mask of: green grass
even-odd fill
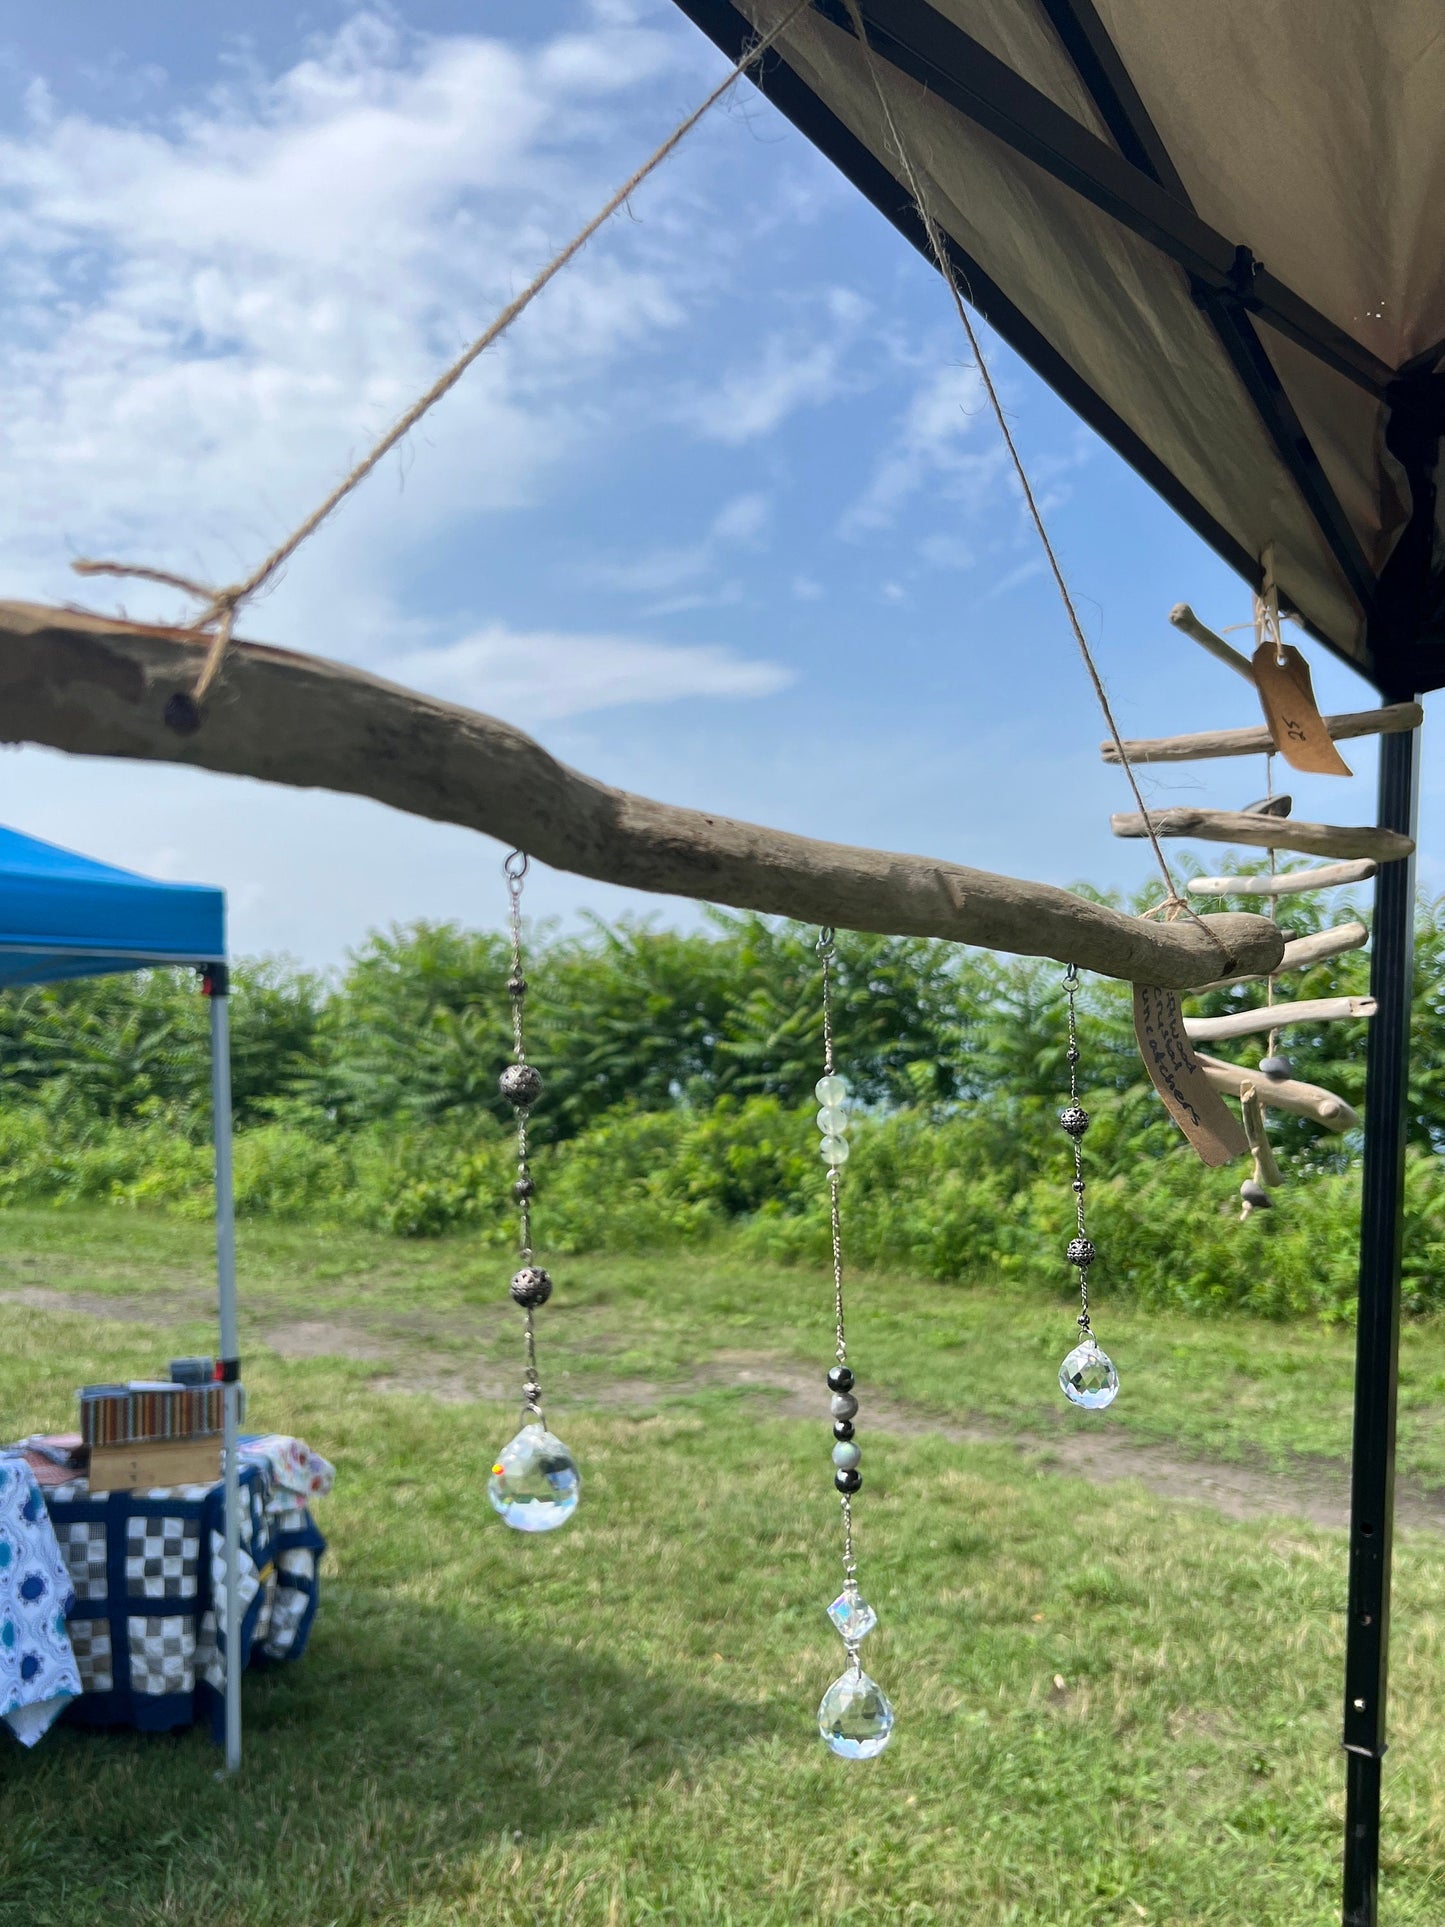
[[[507,1533],[485,1505],[484,1473],[515,1409],[376,1392],[373,1365],[325,1358],[284,1365],[261,1341],[270,1322],[343,1312],[380,1333],[512,1353],[516,1327],[497,1303],[504,1268],[464,1247],[248,1226],[241,1243],[254,1418],[308,1436],[340,1469],[320,1519],[332,1542],[314,1645],[302,1664],[247,1680],[247,1761],[239,1783],[218,1782],[209,1742],[59,1731],[29,1755],[7,1746],[0,1790],[0,1924],[28,1927],[527,1924],[791,1927],[796,1923],[1073,1927],[1135,1922],[1314,1927],[1335,1917],[1343,1771],[1337,1746],[1344,1538],[1287,1520],[1246,1527],[1121,1486],[1095,1488],[1033,1467],[1006,1446],[959,1447],[925,1435],[868,1440],[867,1393],[1041,1429],[1072,1315],[1066,1301],[860,1277],[852,1339],[863,1388],[866,1489],[858,1509],[864,1582],[884,1619],[868,1658],[899,1709],[895,1743],[878,1762],[847,1767],[821,1750],[811,1713],[841,1654],[820,1610],[837,1585],[837,1515],[817,1426],[773,1417],[765,1400],[689,1386],[692,1369],[723,1349],[822,1363],[829,1328],[827,1281],[714,1254],[562,1263],[541,1339],[555,1422],[584,1466],[584,1506],[566,1532],[535,1542]],[[145,1369],[208,1334],[173,1313],[207,1278],[202,1228],[110,1211],[0,1215],[0,1292],[29,1286],[157,1301],[155,1327],[0,1302],[0,1434],[67,1422],[80,1379]],[[1342,1453],[1348,1436],[1348,1341],[1332,1331],[1112,1312],[1101,1304],[1098,1327],[1126,1372],[1120,1403],[1100,1424],[1236,1457]],[[1438,1720],[1445,1621],[1445,1543],[1407,1538],[1398,1560],[1384,1921],[1437,1927],[1445,1913],[1445,1736]],[[1445,1444],[1429,1404],[1445,1374],[1445,1337],[1428,1325],[1407,1333],[1408,1458],[1422,1481],[1445,1479]],[[622,1375],[673,1387],[652,1409],[606,1411],[587,1394]]]

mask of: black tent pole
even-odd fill
[[[1412,859],[1382,866],[1376,880],[1370,989],[1379,1006],[1368,1037],[1346,1643],[1344,1733],[1347,1766],[1343,1927],[1377,1927],[1381,1783],[1384,1752],[1393,1520],[1406,1109],[1414,939],[1414,864]],[[1417,825],[1418,731],[1380,738],[1379,823],[1415,837]]]

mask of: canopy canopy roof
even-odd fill
[[[1272,543],[1280,595],[1327,645],[1393,698],[1445,685],[1445,533],[1434,482],[1445,415],[1445,43],[1438,0],[1398,0],[1373,8],[1351,0],[1205,0],[1194,6],[1147,0],[859,0],[881,81],[969,295],[995,328],[1256,587],[1261,553]],[[761,64],[761,88],[917,246],[925,245],[844,0],[815,0]],[[677,0],[681,8],[732,56],[785,13],[786,0]]]
[[[224,893],[208,886],[160,882],[109,866],[0,826],[0,984],[17,984],[123,971],[159,964],[204,964],[225,960]]]

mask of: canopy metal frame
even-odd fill
[[[1104,141],[924,0],[858,0],[871,51],[1161,252],[1184,273],[1270,439],[1272,447],[1366,617],[1366,662],[1350,661],[1391,702],[1445,685],[1445,573],[1435,560],[1436,474],[1445,427],[1445,343],[1393,370],[1264,268],[1246,241],[1222,234],[1200,218],[1092,0],[1038,0],[1114,145]],[[1413,981],[1414,862],[1382,865],[1376,887],[1370,987],[1379,1007],[1368,1041],[1345,1679],[1346,1806],[1342,1927],[1377,1927],[1381,1775],[1385,1749],[1410,1007]],[[1383,568],[1372,568],[1270,359],[1256,322],[1263,322],[1386,406],[1385,440],[1410,485],[1409,517]],[[1262,587],[1260,565],[998,286],[983,265],[945,235],[951,266],[973,305],[1005,341],[1252,587]],[[752,72],[753,83],[927,259],[932,259],[922,222],[898,179],[774,48]],[[1382,738],[1378,821],[1415,837],[1420,743],[1413,732]],[[754,24],[728,0],[676,0],[679,8],[733,60],[755,36]],[[850,35],[853,23],[842,0],[813,0],[814,10]]]

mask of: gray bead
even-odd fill
[[[547,1271],[539,1266],[525,1266],[512,1277],[510,1288],[511,1296],[523,1308],[536,1308],[546,1303],[552,1294],[552,1282]]]
[[[1071,1104],[1059,1113],[1059,1125],[1074,1139],[1080,1139],[1087,1132],[1091,1121],[1088,1113],[1079,1105]]]
[[[506,1067],[499,1078],[499,1088],[503,1096],[518,1107],[529,1106],[540,1096],[543,1087],[540,1075],[532,1065],[523,1063],[515,1063]]]
[[[1245,1203],[1256,1209],[1265,1209],[1272,1208],[1272,1199],[1266,1190],[1255,1180],[1251,1178],[1245,1180],[1240,1187],[1240,1196]]]
[[[838,1442],[832,1449],[832,1461],[838,1469],[850,1469],[857,1466],[861,1459],[861,1449],[855,1442]]]
[[[1077,1236],[1069,1242],[1066,1254],[1067,1262],[1082,1268],[1086,1268],[1093,1263],[1096,1256],[1096,1248],[1091,1240],[1085,1236]]]
[[[830,1410],[833,1419],[852,1419],[859,1410],[858,1400],[849,1393],[839,1393],[833,1395],[830,1401]]]
[[[1267,1077],[1274,1079],[1282,1079],[1290,1077],[1292,1073],[1292,1062],[1283,1054],[1272,1054],[1262,1059],[1259,1066],[1260,1072]]]

